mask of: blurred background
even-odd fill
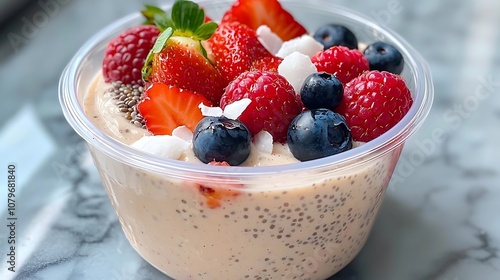
[[[426,123],[408,142],[396,171],[397,179],[392,181],[371,237],[361,254],[344,270],[332,279],[367,280],[463,280],[467,279],[500,280],[500,162],[499,133],[500,106],[500,0],[420,0],[387,0],[359,1],[336,0],[336,2],[366,15],[396,31],[418,50],[428,62],[433,74],[435,89],[434,106]],[[153,268],[142,261],[128,245],[93,169],[84,169],[85,146],[63,118],[57,95],[58,79],[64,67],[82,44],[99,30],[119,18],[140,10],[144,3],[159,5],[167,2],[157,0],[0,0],[0,169],[13,162],[18,166],[19,228],[25,254],[19,257],[19,274],[5,274],[3,258],[6,242],[0,237],[1,279],[166,279]],[[101,241],[112,239],[112,247],[101,247]],[[3,188],[0,198],[2,208],[7,193]],[[69,201],[77,202],[73,208],[67,207]],[[438,142],[434,136],[440,133],[444,135]],[[99,272],[83,269],[91,265]],[[1,218],[5,217],[4,209],[0,209]],[[80,223],[85,218],[87,227]]]

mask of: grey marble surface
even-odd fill
[[[430,64],[435,82],[435,103],[428,120],[407,144],[368,242],[358,257],[331,280],[493,280],[500,279],[500,156],[498,124],[500,120],[500,31],[500,2],[495,0],[465,1],[398,0],[356,1],[338,0],[341,4],[368,15],[396,30],[420,51]],[[153,1],[39,0],[0,26],[0,84],[2,100],[0,114],[0,151],[1,181],[6,181],[7,164],[15,164],[17,177],[16,200],[16,273],[8,271],[7,190],[3,182],[0,191],[0,279],[10,280],[39,279],[168,279],[137,256],[126,240],[89,157],[85,145],[64,120],[57,99],[57,84],[62,69],[83,42],[107,24]],[[433,135],[442,132],[446,136],[436,140]]]

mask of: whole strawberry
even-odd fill
[[[125,84],[142,84],[141,70],[148,54],[160,32],[156,26],[150,25],[141,25],[132,27],[124,31],[110,41],[106,47],[105,54],[102,64],[102,69],[105,82],[109,83],[117,81],[121,81]]]
[[[316,67],[318,72],[326,72],[334,75],[344,84],[345,84],[362,73],[369,70],[369,63],[368,61],[359,50],[354,49],[352,50],[344,46],[334,46],[326,50],[319,52],[310,59]]]
[[[217,27],[215,22],[205,22],[205,16],[203,11],[196,3],[188,1],[176,1],[172,9],[171,19],[161,12],[156,13],[154,17],[156,23],[164,30],[158,38],[147,59],[143,69],[143,79],[147,82],[158,83],[162,83],[191,91],[203,95],[214,104],[217,104],[224,90],[226,84],[219,72],[212,64],[208,58],[207,53],[203,46],[202,42],[211,37]]]
[[[244,98],[249,98],[251,102],[238,119],[245,124],[253,135],[258,133],[263,130],[267,131],[272,135],[275,142],[285,142],[288,128],[291,122],[301,111],[302,107],[292,85],[282,76],[274,72],[262,71],[249,71],[241,74],[228,85],[221,99],[220,105],[223,109],[227,105]]]
[[[258,60],[262,57],[271,55],[259,41],[254,30],[237,22],[231,22],[227,23],[221,23],[211,38],[207,41],[216,67],[220,72],[223,77],[226,85],[240,74],[250,69],[254,61]]]
[[[402,77],[388,72],[370,71],[364,73],[347,83],[344,89],[344,97],[340,104],[335,110],[346,118],[347,123],[351,129],[353,139],[357,141],[367,142],[379,136],[387,131],[399,122],[403,118],[410,108],[413,102],[410,91]]]

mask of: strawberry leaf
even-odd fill
[[[198,28],[203,24],[205,17],[203,9],[200,8],[198,4],[194,3],[195,2],[180,0],[182,1],[178,1],[173,5],[171,18],[176,28],[176,36],[177,32],[181,35],[193,36]]]
[[[151,25],[155,24],[155,17],[159,15],[163,15],[166,16],[166,15],[165,11],[158,7],[150,5],[145,5],[145,9],[141,11],[142,14],[146,19],[147,20],[143,23]]]
[[[148,54],[144,65],[141,71],[142,77],[144,81],[148,81],[149,75],[151,74],[154,55],[162,51],[168,39],[173,36],[181,36],[191,38],[199,42],[200,49],[204,57],[208,59],[207,53],[200,41],[209,39],[214,33],[218,26],[215,22],[204,23],[205,19],[205,14],[203,9],[196,3],[186,0],[177,0],[172,7],[171,17],[168,16],[165,11],[155,6],[145,5],[145,9],[141,12],[146,18],[146,24],[155,24],[162,32],[158,37],[153,47]]]
[[[199,42],[199,47],[202,54],[211,64],[213,64],[213,60],[212,62],[208,57],[207,51],[206,50],[202,44],[200,40]]]
[[[170,27],[169,27],[159,35],[152,49],[153,53],[157,53],[161,51],[165,45],[166,41],[171,37],[173,33],[173,29]]]
[[[195,32],[196,37],[200,40],[208,40],[214,33],[218,26],[218,24],[214,22],[209,22],[200,26]]]
[[[170,27],[171,28],[172,28],[174,27],[173,23],[169,17],[165,14],[156,14],[154,17],[154,24],[161,30],[159,31],[163,31]]]
[[[196,40],[207,40],[213,35],[218,25],[214,22],[205,23],[205,15],[204,11],[197,3],[186,0],[177,0],[173,5],[170,17],[165,11],[158,7],[150,5],[145,5],[145,9],[141,11],[141,12],[147,20],[143,24],[154,24],[162,31],[163,31],[170,27],[173,28],[174,34],[172,35],[189,37]]]
[[[156,40],[155,43],[150,51],[147,56],[143,67],[141,71],[142,77],[144,81],[147,81],[152,69],[154,54],[161,52],[165,45],[168,39],[172,36],[173,32],[173,28],[169,27],[159,35]]]

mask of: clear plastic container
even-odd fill
[[[127,238],[140,255],[158,269],[175,279],[326,279],[344,267],[358,254],[368,236],[405,141],[419,128],[429,112],[433,97],[433,88],[430,72],[426,63],[412,47],[393,31],[381,27],[366,17],[331,3],[307,3],[303,1],[282,1],[283,6],[311,31],[323,24],[333,22],[345,25],[356,34],[360,42],[368,44],[376,40],[382,40],[393,44],[402,52],[406,64],[402,74],[413,94],[414,102],[409,112],[395,127],[376,139],[347,152],[316,160],[284,165],[260,167],[225,167],[204,165],[160,158],[135,150],[115,140],[96,127],[84,113],[83,100],[89,86],[99,70],[107,42],[125,28],[142,23],[142,19],[139,13],[128,16],[107,27],[90,39],[76,54],[63,72],[59,87],[59,97],[66,119],[78,134],[86,140],[98,171]],[[232,1],[205,1],[200,3],[210,17],[217,20],[230,5]]]

